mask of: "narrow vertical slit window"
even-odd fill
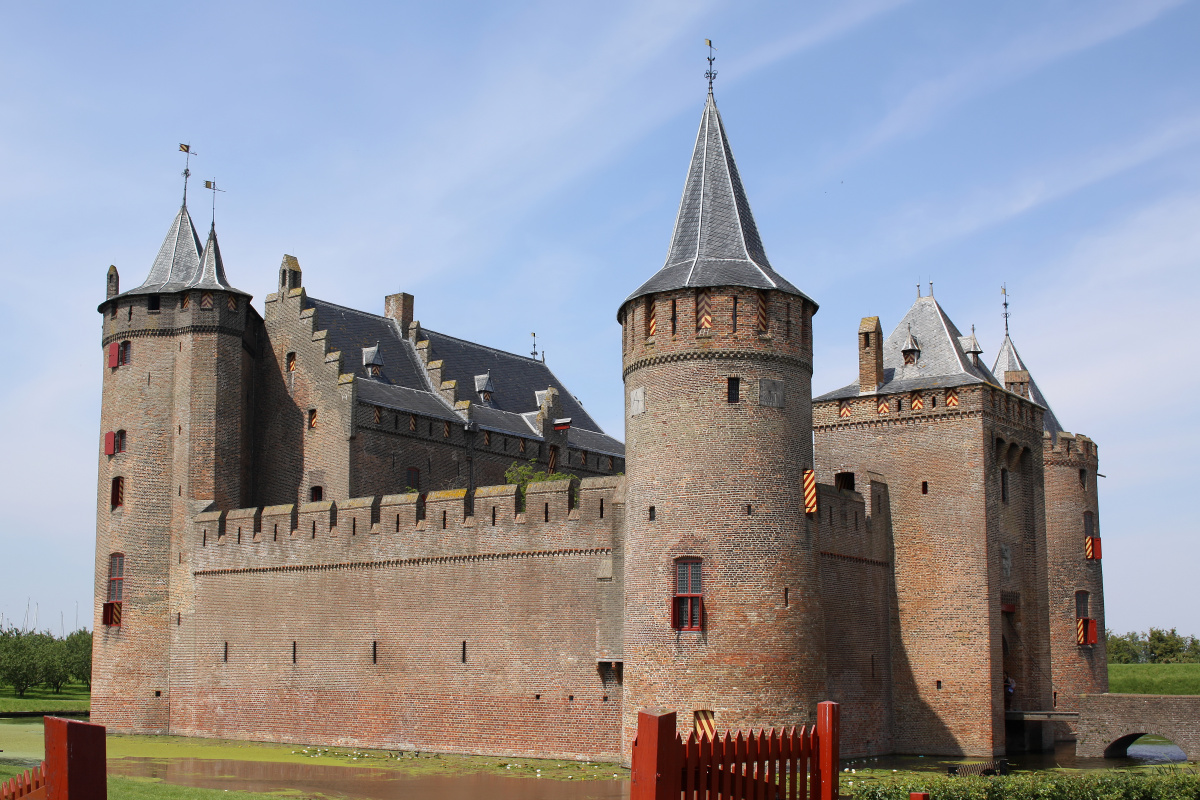
[[[655,336],[656,330],[656,306],[654,296],[647,296],[645,303],[645,336],[649,338]]]
[[[732,333],[737,333],[738,329],[738,303],[739,299],[736,295],[732,297],[732,310],[731,317]]]
[[[111,508],[115,510],[123,507],[124,503],[124,490],[125,492],[124,479],[121,475],[111,479]]]
[[[674,336],[677,332],[677,299],[671,299],[671,335]]]
[[[378,661],[378,644],[377,640],[373,640],[372,645],[372,663],[377,665]]]
[[[727,403],[736,403],[740,402],[740,378],[731,376],[727,378]]]
[[[297,663],[297,642],[293,639],[292,646],[292,663],[295,664]]]

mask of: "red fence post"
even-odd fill
[[[820,800],[837,800],[839,796],[840,708],[838,702],[824,701],[818,704],[817,727],[819,745],[818,766],[820,777]]]
[[[107,800],[105,726],[54,717],[44,717],[46,759],[44,772],[46,777],[47,800]]]
[[[681,748],[677,737],[675,712],[662,712],[655,710],[639,711],[634,756],[632,760],[630,800],[679,800],[681,772],[680,753]]]

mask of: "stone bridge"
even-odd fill
[[[1079,720],[1077,728],[1077,755],[1084,757],[1123,757],[1129,745],[1141,735],[1154,734],[1168,738],[1181,748],[1189,760],[1200,760],[1200,695],[1085,694],[1079,697]]]

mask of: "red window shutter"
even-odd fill
[[[1090,645],[1093,645],[1097,643],[1097,622],[1093,619],[1087,620],[1086,643]]]
[[[679,604],[674,596],[669,601],[669,605],[671,624],[672,629],[679,629],[680,626],[677,614],[677,611]]]
[[[698,623],[697,628],[703,630],[705,627],[705,613],[703,597],[702,596],[698,599],[699,609],[697,623]]]
[[[113,455],[115,452],[115,432],[109,432],[105,434],[104,445],[104,451],[106,455]]]
[[[119,366],[119,343],[115,342],[109,343],[108,360],[108,367],[113,368]]]

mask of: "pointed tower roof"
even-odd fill
[[[997,357],[992,371],[1002,382],[1006,372],[1015,371],[1030,372],[1020,356],[1007,332],[1005,338]],[[1045,411],[1043,418],[1045,431],[1056,437],[1063,429],[1031,374],[1029,380],[1030,395],[1034,402],[1043,407]]]
[[[977,367],[967,351],[980,352],[973,336],[963,336],[932,295],[918,298],[884,343],[884,382],[878,389],[878,393],[895,393],[930,388],[949,387],[982,383],[1002,385],[981,361]],[[822,401],[858,396],[859,388],[857,383],[815,398]],[[917,351],[915,363],[905,365],[904,350]]]
[[[626,302],[648,294],[690,287],[742,286],[762,290],[775,289],[812,300],[772,269],[766,256],[713,96],[710,90],[703,112],[666,262],[659,271],[627,298]]]
[[[144,294],[178,291],[188,286],[200,274],[202,246],[184,202],[174,219],[148,275],[143,284],[125,293],[125,295]]]
[[[227,291],[244,295],[249,298],[249,294],[231,286],[226,277],[220,252],[214,222],[210,229],[208,239],[203,251],[201,265],[195,277],[185,288],[192,288]]]

